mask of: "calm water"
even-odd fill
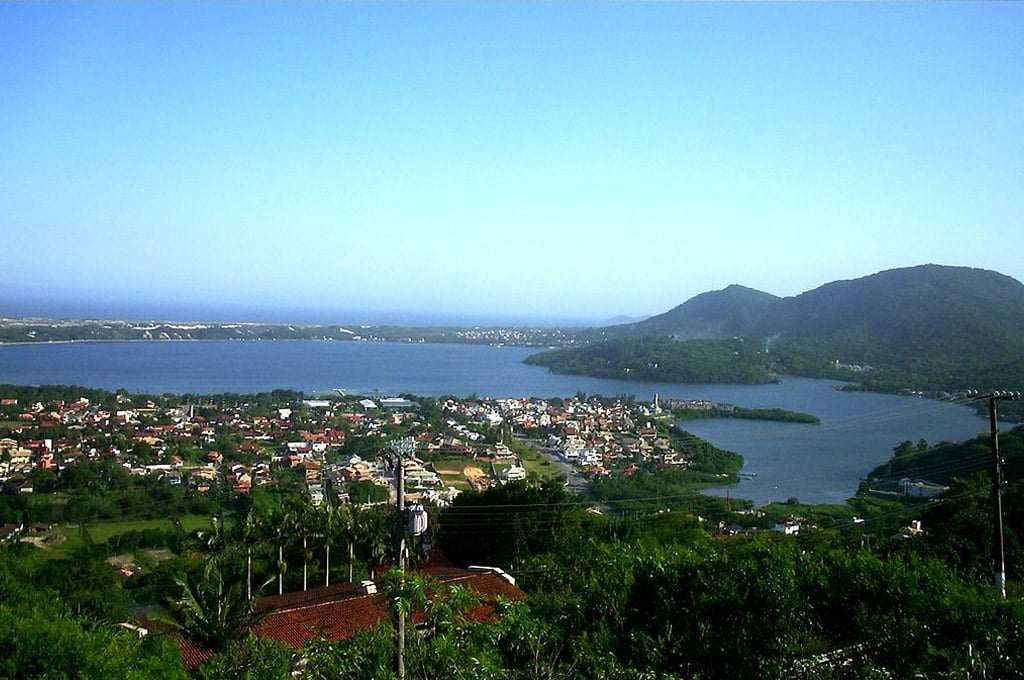
[[[579,392],[608,395],[630,394],[647,401],[656,393],[666,397],[710,399],[752,408],[777,407],[813,413],[823,420],[818,426],[757,421],[708,420],[685,423],[684,428],[717,445],[743,454],[746,470],[758,474],[728,491],[735,497],[749,498],[760,504],[794,496],[807,503],[841,502],[853,494],[861,477],[888,458],[893,448],[904,440],[957,441],[970,438],[987,426],[967,407],[907,397],[836,391],[833,382],[793,378],[768,386],[682,385],[618,381],[549,374],[545,368],[521,364],[532,349],[456,345],[336,342],[127,342],[12,345],[0,346],[0,384],[67,384],[150,393],[248,393],[285,388],[311,393],[341,388],[350,393],[391,395],[405,392],[428,396],[569,397]]]

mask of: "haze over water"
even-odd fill
[[[752,408],[776,407],[811,413],[822,419],[820,425],[731,420],[705,420],[683,423],[684,429],[745,457],[745,470],[758,475],[728,490],[733,497],[751,498],[758,504],[795,497],[808,503],[841,502],[855,493],[860,478],[888,459],[894,447],[904,440],[962,441],[985,429],[987,424],[967,407],[909,397],[838,391],[832,381],[787,378],[782,383],[758,386],[658,384],[550,374],[545,368],[521,363],[535,349],[467,345],[336,342],[262,342],[107,342],[0,346],[0,384],[65,384],[148,393],[250,393],[285,388],[312,394],[341,388],[350,394],[385,395],[412,393],[425,396],[536,397],[571,397],[579,392],[609,396],[632,395],[646,402],[658,394],[663,398],[704,399]]]

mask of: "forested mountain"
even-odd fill
[[[783,299],[750,330],[751,334],[764,337],[779,335],[798,337],[866,336],[899,352],[917,351],[958,354],[975,352],[982,344],[995,355],[1020,348],[1024,331],[1024,284],[996,272],[968,268],[925,265],[912,268],[891,270],[854,280],[833,282],[795,297]]]
[[[647,362],[636,338],[659,337],[680,341],[715,340],[744,337],[766,348],[758,360],[765,372],[818,377],[854,378],[869,388],[889,391],[901,389],[950,390],[969,388],[1018,388],[1024,381],[1024,284],[997,272],[961,267],[925,265],[886,271],[853,280],[833,282],[793,297],[780,298],[738,285],[699,295],[670,311],[640,323],[601,329],[596,338],[618,341],[615,353],[631,357],[631,371],[619,371],[620,377],[628,377],[640,365],[648,367],[646,379],[678,380],[678,375],[700,373],[699,368],[656,375],[659,366],[677,366],[679,362],[666,359],[664,346],[658,345],[658,358]],[[558,371],[614,375],[616,367],[608,364],[609,348],[597,344],[572,350],[571,361],[555,352],[531,360]],[[729,382],[730,372],[717,365],[699,380]],[[678,341],[674,350],[682,356],[694,354]],[[733,355],[746,364],[751,360],[748,353]],[[631,345],[627,352],[620,346],[624,342]]]
[[[929,265],[907,269],[893,270],[851,281],[835,282],[782,302],[754,331],[760,337],[777,337],[784,340],[775,348],[780,366],[804,375],[827,374],[831,363],[869,365],[874,369],[856,377],[870,388],[890,391],[898,389],[951,390],[970,388],[1018,388],[1024,381],[1024,285],[1009,277],[986,270]]]
[[[610,336],[617,331],[623,335],[643,337],[656,335],[669,336],[677,340],[704,339],[722,339],[749,334],[782,299],[773,295],[739,285],[732,285],[722,290],[703,293],[669,311],[637,323],[602,329]]]

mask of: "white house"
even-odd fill
[[[800,528],[800,524],[796,521],[792,519],[784,519],[773,524],[772,531],[773,531],[787,535],[795,535],[799,533]]]

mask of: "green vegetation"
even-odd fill
[[[742,339],[677,342],[664,337],[644,337],[640,338],[624,338],[582,347],[562,349],[531,355],[524,361],[529,364],[548,366],[551,372],[584,375],[625,380],[691,383],[723,383],[758,384],[771,382],[773,378],[760,341],[748,342]]]
[[[977,473],[991,474],[993,466],[990,434],[979,434],[975,439],[959,443],[943,442],[933,446],[922,440],[916,443],[905,441],[895,448],[889,461],[871,471],[868,478],[895,481],[903,478],[920,479],[946,485],[955,477],[969,477]],[[1019,426],[1009,431],[1000,433],[999,442],[1001,455],[1004,460],[1004,474],[1007,479],[1024,479],[1024,426]]]
[[[42,539],[48,549],[42,554],[50,556],[65,556],[88,543],[100,545],[108,544],[111,551],[134,551],[147,548],[160,548],[168,546],[181,547],[188,535],[206,528],[209,524],[209,515],[185,515],[179,518],[140,520],[107,520],[76,525],[72,524],[55,525]]]
[[[701,496],[697,488],[725,483],[741,468],[742,460],[660,420],[641,432],[608,432],[621,460],[593,478],[593,499],[569,494],[558,478],[511,483],[462,494],[447,508],[432,507],[428,539],[459,565],[484,564],[505,568],[526,594],[523,602],[498,601],[485,620],[469,615],[482,605],[478,595],[457,587],[442,587],[419,575],[388,573],[380,583],[382,600],[422,622],[408,638],[406,662],[410,678],[667,680],[735,678],[1020,677],[1024,662],[1024,592],[1012,566],[1008,600],[1002,601],[991,589],[991,484],[984,473],[991,456],[985,438],[954,444],[902,443],[875,476],[931,475],[951,487],[934,501],[910,501],[863,491],[846,506],[807,506],[795,498],[755,510],[749,502]],[[0,494],[0,521],[36,522],[60,516],[62,525],[33,532],[35,542],[0,542],[0,677],[185,678],[181,657],[174,640],[158,624],[143,640],[120,624],[162,606],[167,625],[214,654],[191,678],[393,678],[394,630],[388,621],[340,642],[318,639],[297,649],[252,634],[259,617],[248,596],[378,576],[392,544],[393,516],[386,506],[313,506],[297,489],[305,473],[283,468],[239,497],[216,485],[205,494],[164,477],[128,475],[116,458],[79,461],[33,480],[41,490],[30,494]],[[1007,564],[1024,564],[1024,427],[1000,437],[1010,480],[1004,496]],[[441,404],[425,402],[417,413],[374,422],[372,441],[385,447],[392,436],[437,435],[450,417]],[[632,400],[578,397],[566,403],[595,421],[628,412]],[[217,432],[220,409],[204,397],[209,438],[202,450],[216,449],[218,436],[237,445],[232,431]],[[531,445],[481,426],[492,442],[506,438],[514,452],[544,469]],[[765,531],[774,523],[796,518],[802,525],[797,537]],[[450,404],[461,423],[484,406],[478,401]],[[254,394],[251,404],[266,412],[294,405]],[[372,419],[363,412],[346,427],[347,446],[361,435],[355,423]],[[471,464],[471,457],[437,456],[434,466]],[[367,481],[346,488],[380,497]],[[123,447],[121,456],[159,454]],[[295,408],[302,428],[315,418]],[[69,428],[57,424],[53,436],[68,439]],[[233,419],[239,402],[223,397]],[[111,398],[139,402],[138,396],[121,394]],[[906,529],[916,519],[924,531]],[[342,426],[336,415],[323,420]]]
[[[580,336],[588,345],[532,355],[527,362],[549,366],[553,371],[611,378],[687,382],[757,383],[778,374],[849,381],[861,389],[892,393],[911,391],[936,394],[974,389],[1021,389],[1024,377],[1024,284],[992,271],[929,265],[883,272],[851,281],[836,281],[792,298],[779,298],[738,286],[698,296],[670,311],[639,323],[602,328]],[[1003,413],[1024,418],[1024,403],[1009,403]],[[738,349],[736,338],[747,338],[744,349]],[[977,351],[981,341],[986,351]]]
[[[542,455],[536,447],[521,441],[510,438],[506,445],[518,456],[520,462],[531,478],[540,482],[553,481],[558,479],[563,475],[547,458]]]
[[[708,418],[726,418],[800,423],[807,424],[820,424],[820,418],[810,414],[777,408],[753,409],[735,406],[731,407],[724,407],[716,405],[711,408],[701,409],[689,409],[681,408],[673,409],[673,415],[684,421]]]

